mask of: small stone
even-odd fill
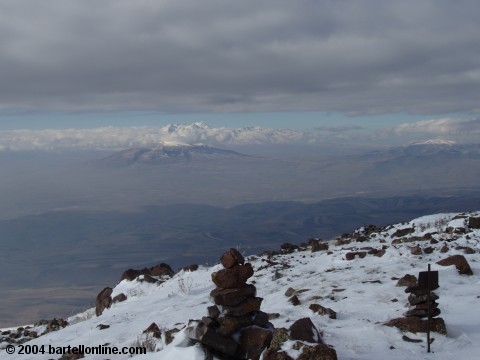
[[[416,247],[411,247],[410,250],[411,254],[414,255],[422,255],[422,250],[420,246],[414,246]]]
[[[125,294],[121,293],[117,295],[112,299],[112,303],[122,302],[126,300],[127,300],[127,296]]]
[[[286,290],[285,295],[285,296],[290,297],[296,293],[296,290],[290,287]]]
[[[157,324],[153,323],[152,323],[142,332],[145,334],[153,334],[151,335],[159,340],[162,335],[162,331],[161,333],[160,329]]]
[[[329,316],[330,319],[335,319],[338,317],[337,316],[336,312],[329,308],[327,308],[319,304],[311,304],[309,307],[310,310],[321,315],[325,315]]]
[[[217,306],[214,305],[212,306],[207,307],[208,316],[215,319],[219,317],[220,315],[220,311]]]
[[[239,251],[234,248],[230,248],[228,251],[223,254],[220,260],[221,263],[225,268],[229,269],[237,265],[242,265],[246,262],[243,256]]]
[[[297,295],[293,295],[289,300],[290,303],[292,303],[292,305],[297,306],[301,304],[301,303]]]

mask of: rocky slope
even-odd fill
[[[240,281],[231,283],[241,288],[245,282],[255,287],[255,295],[247,290],[246,300],[257,299],[252,309],[257,316],[267,314],[268,318],[262,320],[263,328],[273,330],[272,337],[261,344],[267,346],[261,356],[268,359],[367,359],[440,359],[475,359],[480,349],[480,315],[476,309],[480,303],[478,255],[480,251],[480,212],[431,215],[387,227],[367,226],[329,241],[313,239],[300,246],[284,244],[280,251],[247,257],[244,265],[241,261],[225,266],[224,262],[213,267],[195,266],[183,269],[175,274],[164,264],[138,271],[126,271],[116,287],[104,289],[97,299],[97,307],[66,319],[68,326],[61,322],[38,324],[28,329],[27,338],[24,329],[3,329],[0,338],[0,348],[39,336],[23,344],[62,346],[147,346],[147,355],[134,355],[139,359],[205,359],[207,354],[216,358],[227,358],[222,351],[197,338],[194,330],[201,320],[213,329],[219,329],[215,322],[225,322],[225,309],[218,305],[224,300],[217,297],[233,292],[222,290],[231,275],[228,266],[252,267]],[[411,293],[415,296],[418,273],[426,270],[429,263],[439,274],[439,288],[435,290],[437,318],[443,319],[444,327],[440,326],[432,334],[434,355],[426,353],[426,335],[414,323],[423,319],[409,320],[413,310]],[[20,355],[16,346],[17,353],[11,356],[0,350],[0,359],[30,359],[33,355]],[[35,359],[60,358],[60,355],[36,354]],[[220,311],[216,316],[208,310],[215,304]],[[85,355],[90,359],[104,359],[106,355]],[[129,359],[131,355],[113,355],[113,359]],[[241,334],[232,333],[234,341],[241,341]],[[298,335],[299,327],[310,336]],[[239,329],[253,325],[247,320]],[[228,273],[228,277],[219,282],[219,277]]]

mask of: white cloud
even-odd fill
[[[458,118],[441,118],[437,119],[422,120],[414,123],[407,123],[397,126],[393,131],[398,134],[417,133],[425,133],[435,135],[467,135],[480,134],[480,119],[475,119],[471,120]]]
[[[217,128],[212,128],[201,122],[190,124],[168,125],[164,127],[103,127],[92,129],[33,130],[13,130],[0,132],[0,150],[20,151],[25,150],[52,150],[71,149],[75,150],[94,149],[103,149],[114,150],[135,147],[150,147],[165,144],[200,144],[213,146],[230,145],[271,144],[289,144],[315,142],[315,138],[307,133],[299,131],[286,129],[273,129],[257,127],[250,127],[233,129],[221,127]]]

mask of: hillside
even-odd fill
[[[405,223],[384,227],[367,226],[328,242],[313,240],[299,247],[284,245],[282,251],[247,257],[255,272],[248,282],[256,284],[257,296],[264,298],[260,309],[270,315],[270,321],[276,329],[283,327],[288,329],[297,319],[308,317],[322,334],[321,339],[335,348],[339,359],[432,359],[475,359],[480,350],[480,315],[476,309],[480,300],[478,289],[480,269],[477,259],[480,248],[480,212],[439,214],[421,217]],[[201,345],[189,343],[185,327],[191,319],[200,319],[207,314],[207,307],[213,305],[208,294],[215,288],[210,274],[223,268],[220,264],[212,267],[200,267],[195,271],[181,271],[170,277],[159,278],[143,275],[131,281],[125,279],[114,287],[111,298],[121,294],[127,295],[125,301],[115,303],[97,317],[93,308],[67,319],[69,325],[62,329],[50,332],[26,343],[30,345],[75,346],[79,345],[92,346],[102,345],[122,347],[148,343],[154,350],[145,355],[132,357],[140,359],[205,359]],[[426,334],[403,333],[396,328],[383,325],[387,321],[400,317],[408,310],[408,295],[403,286],[396,286],[399,279],[408,274],[415,275],[427,269],[427,263],[439,272],[438,307],[446,325],[447,335],[433,333],[432,354],[426,354]],[[466,257],[474,276],[461,275],[454,266],[440,266],[437,261],[456,254]],[[288,340],[280,347],[293,358],[297,358],[303,350],[295,350],[295,341]],[[311,304],[318,304],[335,312],[336,319],[310,311]],[[154,321],[162,333],[159,339],[142,333]],[[7,355],[5,350],[0,350],[0,359],[31,359],[33,355]],[[167,330],[179,329],[171,343],[166,344]],[[40,335],[47,328],[44,324],[28,329]],[[8,331],[4,328],[0,348],[7,346]],[[50,359],[51,355],[35,354],[34,359]],[[112,359],[130,359],[129,355],[114,355]],[[105,355],[85,356],[90,359],[104,359]],[[18,341],[23,333],[12,329],[10,333],[19,334]],[[102,330],[100,324],[109,326]]]

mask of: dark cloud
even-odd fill
[[[0,1],[0,109],[21,108],[51,110],[98,110],[153,109],[164,111],[266,111],[299,110],[339,111],[351,114],[371,114],[389,112],[435,113],[479,111],[477,95],[480,91],[480,24],[477,19],[480,3],[473,1],[412,1],[390,2],[378,0],[353,1],[275,0],[246,1],[208,0],[106,0],[102,1],[86,0]]]

